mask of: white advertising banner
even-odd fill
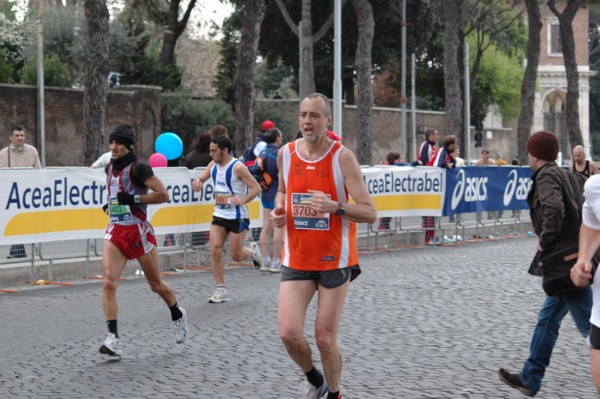
[[[441,216],[444,203],[444,196],[446,181],[445,169],[435,167],[387,166],[376,166],[362,169],[363,177],[368,190],[372,197],[379,217],[424,216]]]
[[[27,169],[0,169],[0,245],[77,239],[102,238],[109,218],[101,208],[106,202],[106,177],[103,170],[80,167],[69,168]],[[443,208],[445,177],[444,170],[437,168],[389,167],[371,167],[362,169],[365,183],[373,198],[379,216],[416,216],[420,215],[439,216]],[[214,204],[212,178],[205,183],[202,192],[193,192],[191,181],[202,171],[183,168],[156,168],[155,173],[162,181],[171,197],[168,203],[148,206],[148,218],[157,234],[182,233],[209,230]],[[252,227],[260,227],[262,223],[262,209],[258,197],[248,205]]]
[[[106,177],[104,170],[85,168],[49,168],[40,170],[26,169],[0,169],[0,202],[2,209],[0,216],[1,245],[35,242],[96,238],[102,238],[108,222],[108,217],[101,208],[107,202]],[[201,192],[193,192],[191,181],[202,171],[183,168],[155,168],[155,173],[162,181],[170,195],[170,200],[167,204],[148,205],[148,218],[157,234],[180,233],[209,230],[214,206],[212,178],[205,183]],[[256,199],[248,205],[252,227],[262,226],[260,199]]]

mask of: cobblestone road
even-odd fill
[[[148,290],[145,280],[136,278],[121,282],[118,294],[120,309],[119,325],[125,352],[121,361],[108,361],[96,352],[105,335],[99,282],[80,282],[72,287],[47,286],[22,289],[16,294],[0,294],[0,313],[2,340],[0,347],[0,398],[286,398],[300,398],[302,375],[286,354],[277,334],[277,307],[278,275],[262,274],[250,268],[232,267],[225,274],[233,300],[226,304],[208,304],[207,299],[212,293],[212,276],[207,272],[189,272],[165,278],[177,291],[180,304],[187,309],[192,334],[184,345],[174,345],[168,312],[159,298]],[[431,248],[403,249],[362,255],[363,274],[352,284],[344,312],[339,340],[344,356],[342,390],[345,399],[382,398],[518,398],[523,396],[499,381],[495,372],[501,366],[517,372],[527,355],[530,337],[543,296],[539,280],[525,273],[536,241],[526,237]],[[539,398],[597,398],[590,375],[587,349],[569,317],[565,320]],[[313,340],[314,306],[311,306],[306,333]]]

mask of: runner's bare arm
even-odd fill
[[[339,159],[340,167],[344,179],[344,183],[347,190],[354,203],[345,204],[345,213],[344,217],[352,221],[362,223],[373,223],[377,217],[377,213],[371,197],[366,188],[358,162],[354,154],[349,150],[344,148],[340,154]],[[339,204],[335,204],[334,212],[339,208]]]
[[[343,217],[352,221],[362,223],[373,223],[377,216],[376,210],[362,178],[360,167],[353,153],[349,150],[344,148],[340,154],[339,160],[345,186],[350,196],[354,200],[355,204],[343,204],[344,209],[344,213]],[[312,208],[319,212],[334,214],[340,208],[340,204],[321,191],[309,190],[312,195]]]
[[[270,217],[272,224],[276,227],[283,227],[286,223],[287,219],[286,212],[286,207],[285,203],[286,199],[286,189],[284,176],[283,171],[283,163],[282,159],[283,155],[283,147],[279,149],[278,155],[277,162],[279,174],[278,179],[279,184],[275,199],[275,208],[270,212]]]
[[[248,193],[242,198],[238,198],[239,204],[233,204],[238,206],[247,204],[260,194],[261,190],[260,186],[254,177],[250,173],[247,167],[241,163],[237,163],[234,167],[234,172],[235,176],[244,182],[250,189]]]
[[[141,203],[151,204],[162,203],[169,201],[170,197],[165,187],[162,182],[157,176],[152,176],[143,182],[151,191],[146,194],[140,196]]]
[[[208,180],[210,177],[210,172],[214,164],[214,161],[211,161],[197,178],[192,181],[192,187],[195,192],[197,192],[201,191],[204,182]]]

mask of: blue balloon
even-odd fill
[[[167,160],[173,160],[178,158],[182,156],[183,150],[183,145],[182,141],[177,134],[170,132],[164,132],[157,137],[155,144],[155,151],[164,155]]]

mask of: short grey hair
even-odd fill
[[[323,100],[325,107],[325,116],[328,117],[332,116],[332,110],[331,105],[329,99],[325,95],[321,93],[316,92],[308,95],[302,100],[320,98]]]

